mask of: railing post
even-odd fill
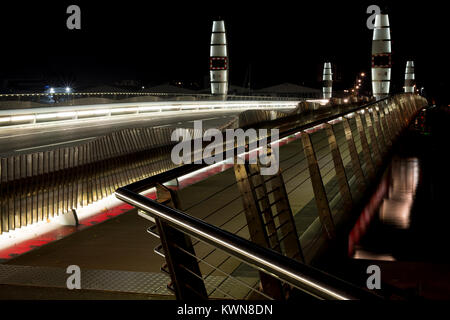
[[[380,125],[381,119],[377,110],[375,109],[378,107],[373,107],[372,110],[372,115],[374,122],[374,124],[378,133],[377,141],[378,141],[380,149],[380,155],[385,154],[387,151],[387,146],[385,134],[382,129],[381,124]]]
[[[397,100],[392,101],[391,99],[389,106],[389,111],[392,113],[394,125],[395,127],[395,135],[398,136],[398,135],[402,130],[404,127],[404,122],[401,115],[399,110],[399,106],[396,101]]]
[[[370,116],[369,110],[367,107],[365,110],[365,118],[371,140],[372,153],[373,153],[375,160],[375,162],[377,166],[381,165],[382,160],[381,157],[377,139],[374,130]]]
[[[163,249],[165,258],[177,299],[186,301],[199,300],[207,300],[208,297],[204,282],[198,264],[190,236],[187,235],[157,218],[155,220]],[[157,201],[171,207],[178,208],[179,202],[177,194],[173,191],[158,183],[156,186]]]
[[[357,184],[363,189],[364,189],[366,185],[363,172],[361,167],[358,153],[355,144],[349,123],[347,118],[343,117],[343,120],[342,120],[344,128],[345,135],[349,150],[352,163],[352,167],[356,180]]]
[[[375,174],[375,170],[374,165],[372,159],[370,155],[370,150],[369,146],[363,125],[362,124],[361,118],[359,113],[355,111],[355,119],[357,127],[358,132],[359,132],[362,149],[362,151],[368,175],[368,179],[369,181],[373,178]]]
[[[384,106],[380,106],[379,111],[380,121],[383,128],[383,131],[386,143],[388,148],[392,146],[393,138],[392,131],[391,133],[390,127],[388,121],[387,115],[385,112]]]
[[[350,210],[353,204],[352,197],[350,190],[343,163],[341,154],[335,137],[333,125],[329,124],[325,124],[325,129],[328,136],[328,140],[329,146],[332,156],[335,171],[339,186],[339,189],[346,211]]]
[[[259,172],[258,165],[242,164],[235,163],[234,168],[237,183],[241,194],[251,241],[263,247],[272,249],[281,252],[279,240],[268,198],[265,184]],[[280,281],[265,273],[259,272],[262,288],[265,293],[269,293],[277,299],[283,299],[285,295]],[[259,192],[255,191],[260,188],[263,189]]]
[[[333,221],[329,204],[326,194],[317,160],[310,136],[307,132],[302,132],[301,137],[305,156],[308,162],[308,166],[313,189],[317,206],[319,218],[323,226],[327,236],[330,240],[335,238],[335,226]]]
[[[398,124],[395,117],[391,107],[389,103],[387,103],[386,106],[385,111],[387,111],[387,122],[390,129],[392,140],[393,142],[396,138],[399,130],[398,128]]]

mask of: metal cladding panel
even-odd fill
[[[390,82],[388,81],[381,81],[377,82],[373,82],[372,84],[373,94],[377,100],[388,96],[389,94],[390,86]]]
[[[389,94],[390,90],[391,69],[389,68],[374,68],[371,70],[372,76],[372,87],[373,95],[377,100],[385,97]]]
[[[372,55],[383,54],[389,54],[392,52],[391,41],[387,41],[375,40],[372,43]]]
[[[375,22],[374,24],[375,28],[386,27],[390,26],[389,25],[389,18],[387,14],[377,14],[375,17]]]
[[[374,41],[379,40],[389,40],[391,39],[390,32],[390,28],[388,27],[384,27],[386,28],[375,28],[373,34],[373,39]]]
[[[386,80],[390,80],[391,78],[391,69],[389,68],[372,68],[371,73],[372,77],[372,81]]]
[[[212,33],[211,38],[211,45],[226,45],[226,34],[224,33]]]
[[[224,82],[218,82],[216,83],[212,82],[211,85],[211,90],[212,94],[223,95],[227,94],[228,88],[228,83]]]
[[[210,76],[211,82],[227,82],[228,80],[228,74],[227,70],[213,70],[215,71],[210,71]]]
[[[223,20],[218,20],[220,21],[213,21],[212,33],[213,32],[225,32],[225,24]]]
[[[214,45],[210,47],[210,57],[226,57],[227,55],[227,49],[226,45]]]

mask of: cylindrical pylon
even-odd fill
[[[223,19],[218,21],[213,21],[212,33],[210,47],[210,65],[209,63],[210,73],[211,93],[214,95],[219,95],[226,96],[228,89],[228,59],[226,38],[225,29],[225,25]]]
[[[373,96],[378,100],[387,97],[389,94],[390,89],[391,69],[392,64],[391,61],[391,41],[389,23],[389,19],[387,14],[377,14],[375,18],[375,25],[373,34],[372,49],[372,86]]]

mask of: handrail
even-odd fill
[[[115,193],[117,198],[155,216],[163,221],[196,238],[221,249],[236,258],[256,268],[292,285],[305,292],[319,299],[344,300],[375,299],[380,297],[321,271],[286,257],[277,252],[257,245],[247,240],[186,214],[181,211],[164,205],[130,190],[126,187],[121,187]]]

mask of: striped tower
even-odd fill
[[[405,76],[405,80],[404,89],[405,93],[414,93],[415,78],[414,69],[414,61],[407,61],[406,65]]]
[[[213,21],[212,34],[211,38],[210,53],[210,74],[211,92],[213,95],[217,95],[226,96],[228,89],[228,63],[227,50],[225,29],[225,25],[223,19],[218,21]]]
[[[391,74],[391,41],[389,23],[389,19],[387,14],[377,14],[375,18],[372,46],[372,67],[371,71],[372,79],[372,86],[373,96],[378,100],[386,97],[389,95]]]
[[[324,63],[323,76],[323,98],[326,99],[330,99],[332,96],[332,73],[331,64],[330,62],[326,62]]]

